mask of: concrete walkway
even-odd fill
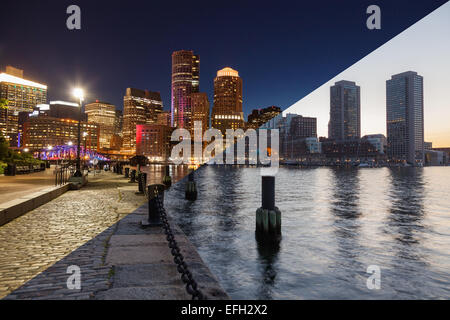
[[[50,186],[54,186],[55,182],[55,177],[53,173],[54,169],[54,165],[52,168],[39,172],[27,174],[12,176],[0,176],[0,204],[20,197],[28,193],[34,193],[40,191],[49,187]]]
[[[142,229],[138,223],[147,215],[146,198],[135,194],[138,184],[130,184],[123,176],[110,173],[103,173],[84,188],[78,191],[71,191],[0,228],[0,297],[7,295],[6,299],[190,299],[181,280],[161,227]],[[220,299],[228,298],[215,278],[204,264],[195,249],[178,227],[172,224],[179,245],[193,275],[203,292],[211,298]],[[81,289],[67,289],[68,266],[79,266],[81,275]]]

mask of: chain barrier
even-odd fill
[[[181,276],[182,281],[186,284],[186,291],[192,296],[192,300],[206,300],[207,298],[201,291],[198,287],[197,282],[193,278],[192,274],[189,270],[187,264],[185,263],[183,255],[181,253],[168,220],[166,212],[163,205],[161,197],[159,195],[155,197],[156,201],[156,205],[162,221],[167,240],[169,244],[169,247],[174,258],[174,261],[177,266],[177,269]]]

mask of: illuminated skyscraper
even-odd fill
[[[202,138],[204,132],[209,128],[210,110],[210,104],[208,99],[207,94],[202,92],[203,93],[195,93],[191,94],[192,110],[192,115],[193,123],[197,121],[197,122],[201,122],[202,126]],[[191,135],[193,138],[192,131],[192,130]]]
[[[143,90],[128,88],[124,97],[123,133],[123,150],[132,154],[136,152],[136,125],[145,124],[156,124],[158,114],[162,112],[163,106],[162,100],[159,92],[151,92],[147,90]]]
[[[414,72],[410,71],[394,75],[391,79],[386,81],[387,126],[388,155],[391,160],[398,161],[406,161],[413,165],[420,163],[424,164],[424,106],[423,83],[423,77]]]
[[[94,123],[98,125],[99,129],[99,149],[109,149],[111,146],[111,139],[115,133],[116,111],[116,107],[110,103],[102,102],[96,100],[95,102],[85,105],[85,113],[87,116],[87,121],[90,123]]]
[[[238,71],[237,71],[227,67],[217,72],[217,76],[214,80],[214,103],[212,113],[212,127],[221,130],[224,135],[227,129],[236,129],[244,127],[244,120],[242,106],[243,99],[242,96],[242,80],[239,76]]]
[[[47,86],[42,84],[23,79],[23,71],[12,67],[8,66],[5,73],[0,73],[0,98],[8,100],[7,109],[0,109],[0,134],[6,137],[10,142],[11,146],[19,146],[21,138],[19,132],[19,113],[22,112],[32,113],[38,104],[45,104],[47,100]]]
[[[340,140],[349,140],[361,138],[360,96],[360,87],[355,84],[355,82],[347,81],[340,81],[335,83],[335,85],[330,88],[330,119],[328,131],[329,139]]]
[[[172,127],[185,128],[189,130],[192,124],[191,93],[199,92],[199,69],[200,59],[198,55],[195,55],[193,51],[181,50],[172,53],[172,90],[171,95],[172,103],[171,107]]]

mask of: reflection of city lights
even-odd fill
[[[51,150],[54,148],[52,146],[47,146],[49,147],[46,149]]]
[[[68,143],[69,146],[72,146],[73,144],[70,140]]]

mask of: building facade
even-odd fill
[[[87,116],[87,121],[90,123],[94,123],[98,125],[99,129],[99,149],[111,149],[111,141],[113,136],[116,132],[116,107],[109,103],[103,102],[96,100],[95,102],[91,103],[85,105],[85,113]]]
[[[191,94],[193,122],[201,122],[202,128],[202,138],[204,133],[210,126],[210,104],[206,93],[195,93]],[[191,130],[191,135],[193,138],[193,130]]]
[[[10,143],[10,146],[15,147],[19,147],[22,145],[19,128],[19,113],[23,112],[28,113],[32,113],[38,104],[45,104],[47,101],[47,86],[39,83],[24,79],[22,70],[8,66],[5,73],[0,73],[0,99],[6,99],[8,102],[6,108],[0,108],[0,134],[4,136]]]
[[[46,116],[31,116],[24,124],[24,147],[28,148],[31,151],[39,151],[57,146],[76,145],[78,141],[78,121],[70,119],[63,119]],[[99,129],[97,125],[92,123],[83,122],[81,124],[81,139],[80,144],[82,148],[94,151],[98,151],[98,147]]]
[[[172,53],[172,75],[171,106],[171,126],[173,127],[190,129],[192,125],[191,93],[199,92],[199,87],[200,57],[192,51],[186,50],[177,51]]]
[[[251,114],[248,115],[247,128],[257,129],[259,128],[269,121],[277,116],[282,113],[281,108],[280,108],[276,106],[271,106],[266,108],[260,109],[254,109]]]
[[[147,90],[141,90],[132,88],[128,88],[124,97],[123,132],[123,151],[127,153],[134,154],[136,151],[136,126],[143,124],[155,124],[157,120],[158,114],[162,113],[163,105],[159,92],[151,92]]]
[[[423,84],[423,77],[412,71],[410,71],[391,76],[391,79],[386,81],[387,142],[389,159],[394,162],[407,162],[412,165],[423,165],[424,161],[424,107]]]
[[[167,162],[171,154],[171,136],[173,128],[169,126],[156,124],[150,125],[137,125],[136,138],[137,143],[136,148],[136,155],[142,155],[148,157],[150,162]]]
[[[349,140],[361,138],[361,126],[360,103],[360,87],[354,82],[344,80],[335,83],[335,85],[330,88],[330,118],[328,130],[328,136],[330,139],[341,140]]]
[[[215,79],[214,80],[214,102],[212,112],[212,127],[220,130],[224,134],[226,133],[226,129],[235,129],[244,128],[244,119],[242,106],[243,100],[243,85],[242,78],[239,77],[238,71],[237,71],[227,67],[218,71]]]

